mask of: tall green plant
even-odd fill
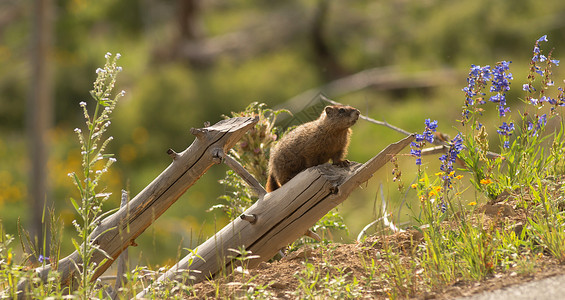
[[[114,109],[116,104],[120,97],[124,96],[125,92],[113,93],[118,74],[123,69],[116,64],[121,54],[112,55],[108,52],[105,56],[106,60],[104,67],[96,69],[97,77],[93,85],[93,90],[89,92],[94,101],[94,112],[90,115],[86,102],[80,102],[86,122],[86,128],[85,132],[78,128],[75,129],[81,146],[82,166],[81,172],[69,174],[78,190],[80,195],[79,202],[71,197],[71,202],[79,217],[79,223],[75,219],[73,223],[78,233],[79,240],[72,239],[75,248],[79,253],[81,261],[75,262],[75,266],[80,273],[79,292],[84,299],[90,297],[94,290],[94,285],[91,281],[95,272],[105,260],[98,265],[91,261],[94,254],[99,252],[110,258],[105,252],[92,242],[98,237],[92,235],[98,221],[110,212],[103,213],[102,206],[112,193],[107,192],[101,184],[102,177],[116,160],[112,154],[106,152],[107,145],[113,138],[104,136],[111,123],[110,116]]]

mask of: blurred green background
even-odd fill
[[[306,106],[318,103],[320,92],[337,101],[357,107],[367,116],[388,122],[411,132],[422,131],[425,118],[439,119],[439,130],[452,136],[456,135],[464,97],[462,89],[470,64],[492,65],[501,60],[510,60],[514,79],[508,98],[510,107],[520,105],[521,86],[526,80],[533,42],[546,33],[550,41],[543,49],[555,48],[554,57],[560,59],[565,48],[565,1],[505,0],[448,1],[444,0],[337,1],[225,1],[171,0],[165,1],[53,0],[53,48],[48,58],[52,67],[53,99],[53,126],[49,134],[48,178],[51,192],[49,196],[66,227],[62,254],[66,255],[73,250],[69,238],[77,236],[70,225],[75,216],[69,198],[78,194],[66,174],[80,169],[79,143],[72,129],[85,126],[78,102],[89,101],[96,68],[103,65],[105,52],[122,53],[119,63],[123,68],[116,89],[126,91],[114,114],[110,134],[114,136],[110,151],[119,159],[106,179],[108,190],[115,194],[107,205],[109,209],[119,205],[119,190],[127,187],[133,197],[171,163],[165,150],[183,151],[192,141],[190,127],[202,127],[205,121],[213,123],[255,101],[263,102],[274,108],[289,108],[296,113]],[[32,108],[25,105],[33,87],[30,80],[32,69],[30,57],[34,1],[0,1],[0,218],[7,232],[16,234],[18,218],[25,224],[29,223],[28,181],[30,148],[24,123]],[[223,166],[214,166],[152,226],[139,238],[131,256],[142,264],[164,264],[176,260],[180,247],[194,247],[228,222],[222,214],[205,212],[224,191],[219,182],[227,169]],[[352,234],[338,238],[350,242],[375,215],[374,206],[380,183],[392,209],[397,209],[405,198],[409,203],[414,195],[398,192],[391,174],[392,166],[387,166],[339,207]],[[348,158],[363,163],[390,143],[402,138],[401,134],[361,120],[355,127]],[[406,187],[414,178],[413,159],[406,156],[399,159]],[[363,83],[339,80],[370,69],[358,77]],[[425,157],[430,169],[437,169],[437,158]],[[497,123],[495,108],[484,113]],[[401,214],[399,222],[409,220],[407,214]]]

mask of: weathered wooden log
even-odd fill
[[[237,218],[222,229],[216,234],[198,247],[195,255],[191,254],[185,257],[160,277],[157,281],[189,279],[193,284],[208,278],[212,278],[222,272],[229,273],[240,262],[234,258],[238,255],[231,250],[244,248],[260,258],[248,261],[247,267],[252,268],[274,256],[279,250],[304,235],[306,231],[328,212],[346,199],[353,190],[368,179],[415,138],[411,135],[389,146],[364,164],[353,164],[346,168],[341,168],[328,164],[312,167],[302,172],[280,188],[271,193],[266,194],[263,199],[258,201],[244,212],[244,218]],[[149,287],[138,294],[138,298],[143,297],[149,292]],[[190,277],[185,275],[190,271]]]
[[[118,295],[119,291],[124,285],[126,281],[125,275],[126,271],[129,266],[129,252],[127,248],[118,256],[116,278],[114,286],[110,291],[109,295],[112,300],[116,299]],[[129,194],[126,190],[122,190],[122,194],[121,199],[120,208],[127,207],[129,200]]]
[[[101,264],[105,256],[99,252],[95,253],[91,261],[100,266],[93,278],[99,277],[128,246],[135,245],[135,239],[158,218],[190,187],[213,165],[221,162],[220,153],[226,153],[245,133],[249,129],[257,123],[258,118],[239,117],[220,121],[212,126],[199,129],[191,129],[191,133],[197,137],[194,141],[185,151],[177,154],[170,149],[169,153],[173,158],[173,162],[155,179],[125,206],[110,216],[102,220],[91,236],[92,243],[96,244],[112,258]],[[75,276],[79,273],[76,266],[81,266],[81,258],[76,250],[75,252],[59,261],[57,267],[63,287],[69,287]],[[42,280],[46,280],[52,266],[48,265],[35,270]],[[25,298],[25,290],[29,283],[22,280],[17,286],[21,296]]]

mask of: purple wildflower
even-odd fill
[[[504,141],[503,146],[506,150],[507,149],[510,147],[508,139],[512,134],[515,128],[514,124],[512,122],[508,123],[504,122],[503,123],[499,128],[497,131],[498,134],[502,136],[503,136]]]
[[[547,59],[548,58],[544,55],[540,54],[539,57],[539,61],[542,62],[546,61]]]
[[[499,128],[497,131],[497,133],[503,136],[510,136],[514,130],[515,128],[513,122],[508,123],[504,122],[503,123]]]
[[[541,54],[541,50],[539,44],[541,42],[548,42],[547,35],[545,35],[536,40],[536,41],[534,45],[533,54],[531,61],[532,68],[531,71],[534,71],[540,75],[544,75],[545,74],[545,70],[543,70],[538,66],[536,64],[539,60],[539,62],[543,62],[549,59],[549,63],[552,63],[556,65],[559,65],[559,60],[550,59],[544,55]]]
[[[544,35],[538,39],[537,42],[541,42],[543,41],[547,42],[548,41],[547,36],[548,35]]]
[[[483,96],[486,94],[481,90],[486,86],[487,82],[491,80],[491,69],[488,65],[483,67],[474,65],[471,65],[467,80],[468,86],[463,88],[462,91],[464,91],[466,96],[465,106],[462,113],[463,119],[463,123],[468,120],[471,112],[471,108],[476,104],[475,100],[480,104],[485,104],[481,97],[475,98],[480,95]]]
[[[506,73],[509,69],[509,64],[512,62],[502,61],[497,64],[492,72],[492,78],[490,92],[496,92],[497,94],[489,98],[489,101],[493,102],[498,104],[499,116],[505,116],[509,109],[506,105],[506,101],[505,92],[510,90],[510,84],[509,80],[513,79],[512,73]]]
[[[552,107],[552,111],[554,111],[557,105],[558,106],[565,106],[565,93],[563,88],[562,87],[558,87],[559,95],[558,93],[557,99],[552,99],[556,102],[551,104],[555,105]]]
[[[527,83],[528,84],[523,84],[523,91],[528,91],[526,92],[532,93],[536,91],[536,90],[531,84]]]
[[[418,138],[422,135],[416,134],[416,141],[412,142],[411,141],[410,147],[411,145],[411,150],[410,154],[416,157],[416,165],[421,165],[421,149],[425,143],[423,138]]]
[[[492,85],[490,91],[493,92],[504,92],[510,90],[510,86],[509,80],[513,80],[512,73],[505,74],[509,69],[509,64],[512,62],[500,61],[495,67],[492,73]]]
[[[45,262],[49,262],[50,258],[48,257],[46,257],[41,254],[40,254],[38,258],[38,262],[42,263]]]
[[[430,121],[430,119],[426,119],[425,122],[426,127],[424,133],[424,135],[427,141],[431,143],[433,143],[434,139],[434,135],[433,132],[436,132],[438,120]]]
[[[540,103],[547,102],[551,104],[555,104],[556,102],[555,100],[550,97],[544,96],[543,95],[540,99]]]
[[[457,134],[449,143],[450,146],[446,154],[441,156],[439,159],[442,163],[440,169],[444,172],[443,179],[445,182],[445,186],[451,186],[451,180],[453,176],[453,165],[456,161],[459,154],[464,148],[463,144],[463,140],[460,134]]]
[[[424,146],[426,142],[433,143],[434,139],[434,135],[433,132],[435,132],[437,128],[437,121],[432,121],[429,119],[425,119],[425,128],[422,134],[415,134],[415,142],[411,142],[411,155],[416,156],[416,165],[421,165],[421,150]]]
[[[539,45],[540,42],[548,42],[547,35],[545,35],[536,40],[533,51],[534,54],[531,61],[536,62],[540,60],[540,56],[539,54],[541,51]],[[543,75],[542,73],[541,75]]]
[[[443,214],[444,213],[447,211],[447,206],[446,202],[442,200],[442,201],[439,205],[440,210]]]
[[[508,111],[509,113],[510,109],[509,107],[506,107],[502,105],[498,105],[499,115],[500,116],[505,116]]]
[[[547,55],[543,55],[540,47],[540,43],[549,41],[546,34],[535,41],[532,57],[530,64],[530,69],[528,77],[528,83],[523,85],[523,90],[531,94],[526,97],[526,101],[535,106],[543,106],[545,101],[546,102],[552,105],[551,112],[553,113],[556,107],[562,105],[561,96],[562,98],[562,92],[559,87],[560,95],[555,99],[544,95],[547,88],[555,85],[554,81],[551,78],[552,73],[551,68],[554,65],[558,66],[561,61],[552,58],[552,50]],[[541,80],[542,88],[540,91],[540,99],[535,99],[530,95],[537,89],[533,88],[533,83],[538,74],[542,76]],[[537,127],[534,123],[528,122],[528,127],[532,128]],[[543,67],[539,65],[543,62],[545,62],[545,66]],[[538,133],[534,131],[536,135]]]
[[[543,126],[545,126],[547,123],[547,116],[548,115],[544,114],[543,115],[538,117],[538,125]]]
[[[537,116],[537,120],[535,124],[529,121],[528,122],[527,129],[530,133],[531,136],[538,136],[538,131],[544,128],[547,123],[547,116],[548,115],[544,114],[540,116]]]

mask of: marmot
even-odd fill
[[[318,119],[301,125],[286,134],[271,150],[270,155],[268,177],[266,187],[267,192],[272,192],[287,182],[299,173],[307,168],[326,163],[331,159],[334,165],[347,166],[350,162],[344,159],[347,153],[347,148],[349,143],[351,131],[350,127],[355,124],[358,119],[360,114],[359,110],[350,106],[336,105],[326,107]]]

